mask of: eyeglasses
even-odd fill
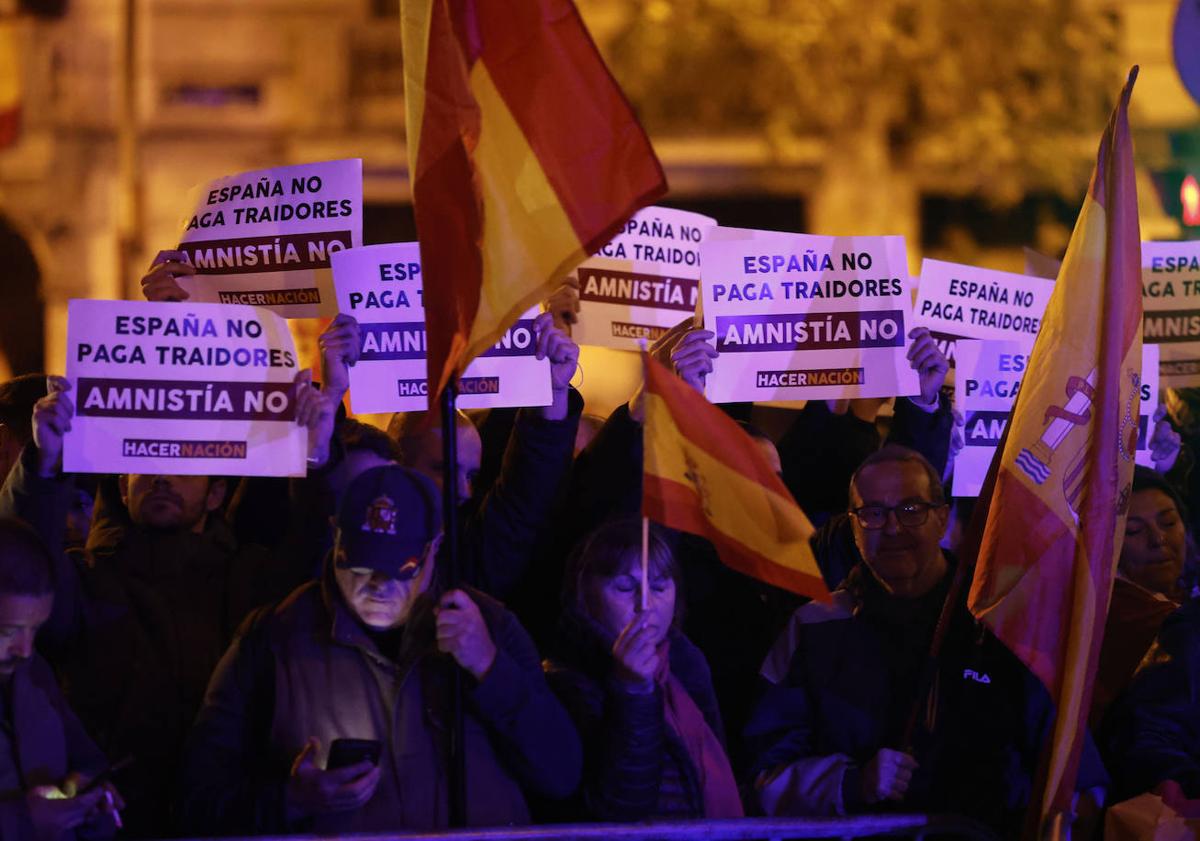
[[[899,524],[906,527],[917,527],[925,524],[932,509],[944,507],[946,503],[934,503],[922,501],[910,501],[895,506],[869,505],[849,510],[851,514],[855,517],[863,528],[871,530],[882,529],[887,523],[889,514],[894,513]]]

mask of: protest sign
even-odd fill
[[[976,340],[963,339],[956,342],[955,406],[965,417],[964,436],[965,445],[955,458],[952,488],[953,497],[978,497],[994,454],[1002,436],[1021,382],[1032,346],[1020,341]]]
[[[929,328],[945,354],[955,364],[955,340],[960,338],[1014,340],[1031,349],[1054,286],[1054,281],[1046,279],[928,259],[922,262],[917,301],[914,307],[914,324]]]
[[[716,220],[702,215],[668,208],[648,207],[635,214],[617,236],[579,266],[575,273],[579,285],[580,303],[579,323],[572,328],[572,336],[578,343],[627,350],[637,350],[640,338],[652,342],[696,310],[700,273],[700,244],[706,231],[716,226]]]
[[[911,291],[903,236],[836,237],[716,229],[701,245],[703,271],[702,298],[705,328],[714,331],[719,354],[705,391],[712,402],[755,401],[797,401],[818,398],[843,398],[913,395],[919,392],[918,376],[906,358],[907,332],[912,326]]]
[[[425,328],[419,243],[412,242],[369,246],[335,253],[331,259],[339,311],[356,317],[361,327],[362,346],[359,360],[350,371],[351,408],[356,414],[426,410],[428,402]],[[552,401],[549,361],[536,359],[536,341],[531,324],[539,312],[534,308],[523,314],[494,347],[472,361],[460,379],[457,404],[461,409],[549,405]]]
[[[1160,345],[1160,376],[1164,386],[1183,387],[1200,385],[1200,241],[1185,242],[1142,242],[1143,326],[1143,342]]]
[[[1154,467],[1149,444],[1153,431],[1153,416],[1160,403],[1160,345],[1143,344],[1142,380],[1140,390],[1140,411],[1138,440],[1136,456],[1137,463],[1149,467]]]
[[[303,476],[306,468],[307,431],[295,424],[296,355],[286,321],[268,310],[248,306],[92,300],[70,300],[68,307],[67,373],[77,413],[64,443],[64,471],[73,472],[205,475]]]
[[[195,277],[179,279],[193,302],[214,302],[266,306],[289,318],[336,314],[330,271],[330,256],[338,251],[361,245],[362,217],[362,163],[359,158],[247,172],[218,179],[193,190],[190,202],[191,209],[179,247],[195,270]]]
[[[1056,280],[1062,265],[1061,261],[1053,257],[1041,253],[1025,246],[1023,250],[1024,264],[1024,275],[1032,277],[1038,277],[1052,280]]]
[[[1020,387],[1032,346],[1022,341],[972,340],[963,339],[957,342],[957,363],[955,385],[955,406],[965,417],[964,435],[965,445],[955,458],[952,493],[955,497],[973,497],[979,494],[996,448],[999,444]],[[1138,431],[1136,458],[1138,463],[1150,465],[1148,446],[1150,419],[1158,403],[1158,354],[1155,346],[1144,346],[1139,385],[1139,405],[1127,414],[1127,423],[1136,411]],[[1122,430],[1122,440],[1128,440],[1126,430]]]

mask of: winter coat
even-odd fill
[[[1193,599],[1166,619],[1159,634],[1128,689],[1113,705],[1104,724],[1106,755],[1115,778],[1114,801],[1128,798],[1155,789],[1162,781],[1173,780],[1179,783],[1188,798],[1200,798],[1200,600]]]
[[[436,651],[435,592],[421,597],[406,625],[395,661],[383,655],[341,599],[331,575],[304,586],[279,605],[256,614],[222,660],[214,676],[190,741],[183,773],[182,828],[189,834],[331,833],[439,830],[448,826],[446,741],[453,660]],[[533,644],[512,614],[483,594],[471,590],[497,649],[495,662],[480,682],[466,676],[467,824],[477,827],[528,823],[522,785],[546,797],[566,797],[578,784],[581,760],[578,736],[567,714],[546,685]],[[373,739],[382,742],[381,780],[371,800],[359,810],[293,822],[286,818],[284,795],[290,767],[310,736],[321,740],[317,765],[323,767],[330,744],[337,738]]]
[[[903,744],[906,725],[920,692],[921,674],[953,574],[954,565],[938,587],[920,598],[909,600],[889,596],[863,565],[857,566],[829,604],[813,602],[800,608],[762,668],[769,685],[747,729],[747,741],[758,754],[752,773],[762,809],[770,815],[840,815],[891,809],[964,813],[1007,833],[1019,832],[1041,747],[1054,720],[1048,694],[1027,669],[965,610],[965,594],[953,617],[928,702],[923,702],[911,746]],[[910,752],[919,764],[903,802],[867,806],[860,796],[861,769],[883,748]],[[1105,785],[1106,777],[1090,744],[1080,776],[1080,790]]]
[[[77,772],[91,778],[105,770],[109,763],[84,730],[82,724],[67,705],[49,667],[38,655],[18,666],[6,686],[0,686],[0,782],[0,837],[7,841],[28,841],[35,836],[25,799],[26,791],[38,786],[59,786],[69,773]],[[105,817],[68,834],[65,838],[94,839],[111,838],[116,832],[111,818]]]
[[[665,723],[663,691],[657,684],[652,692],[632,692],[611,675],[613,660],[609,649],[592,630],[577,621],[566,620],[556,656],[545,663],[549,685],[566,706],[584,740],[584,771],[581,789],[569,820],[634,821],[656,818],[703,818],[704,805],[697,771],[684,746]],[[676,630],[669,635],[669,669],[682,684],[717,738],[724,743],[724,733],[707,663],[698,649]]]

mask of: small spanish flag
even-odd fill
[[[607,242],[637,210],[666,193],[666,178],[643,130],[604,63],[571,0],[403,0],[402,17],[408,149],[416,224],[421,248],[431,402],[473,357],[493,345],[522,312],[549,296],[572,268]]]
[[[808,541],[815,530],[761,452],[757,443],[731,418],[645,353],[643,515],[665,526],[702,536],[712,542],[723,562],[736,571],[796,593],[824,601],[830,598]]]
[[[14,16],[0,16],[0,149],[13,145],[19,136],[21,109],[21,88],[19,42],[17,29],[19,20]]]

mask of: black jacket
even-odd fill
[[[344,605],[331,572],[322,582],[310,582],[277,606],[257,612],[220,662],[190,740],[184,770],[183,829],[190,834],[431,830],[447,827],[446,739],[453,660],[437,651],[433,590],[418,601],[393,657],[385,656]],[[513,615],[484,594],[472,592],[498,652],[492,667],[480,682],[465,676],[466,723],[467,819],[472,827],[529,822],[521,786],[548,797],[566,797],[577,787],[580,771],[580,743],[569,717],[547,687],[533,645]],[[382,779],[371,800],[359,810],[289,824],[285,816],[284,791],[292,760],[311,736],[321,740],[320,766],[335,738],[367,738],[382,742]]]
[[[811,603],[801,608],[763,667],[769,685],[747,729],[747,741],[757,752],[753,777],[764,812],[777,815],[833,815],[892,809],[960,813],[978,819],[1009,835],[1019,833],[1040,751],[1054,720],[1049,695],[1032,674],[993,635],[972,619],[963,601],[957,609],[941,656],[932,693],[918,720],[910,751],[919,764],[903,803],[866,806],[859,794],[859,771],[881,749],[908,750],[902,738],[920,688],[920,676],[953,573],[953,566],[941,585],[920,599],[902,600],[887,595],[864,566],[856,568],[830,604]],[[1105,785],[1107,779],[1089,742],[1079,780],[1079,790]]]
[[[208,679],[243,618],[255,607],[280,598],[311,575],[306,563],[290,564],[291,559],[238,543],[221,517],[211,515],[203,533],[161,533],[134,525],[116,495],[115,481],[99,492],[86,550],[57,555],[55,610],[39,636],[39,646],[63,678],[67,699],[97,743],[115,761],[131,755],[135,761],[116,781],[129,807],[124,815],[128,835],[162,835],[170,824],[169,809],[184,741],[202,701]],[[60,546],[71,490],[70,479],[38,477],[36,448],[29,444],[0,492],[0,514],[27,519],[51,546]]]
[[[1193,599],[1168,618],[1128,689],[1112,707],[1104,725],[1106,756],[1115,778],[1114,799],[1121,800],[1152,790],[1161,782],[1171,780],[1178,782],[1188,798],[1200,798],[1200,600]]]

